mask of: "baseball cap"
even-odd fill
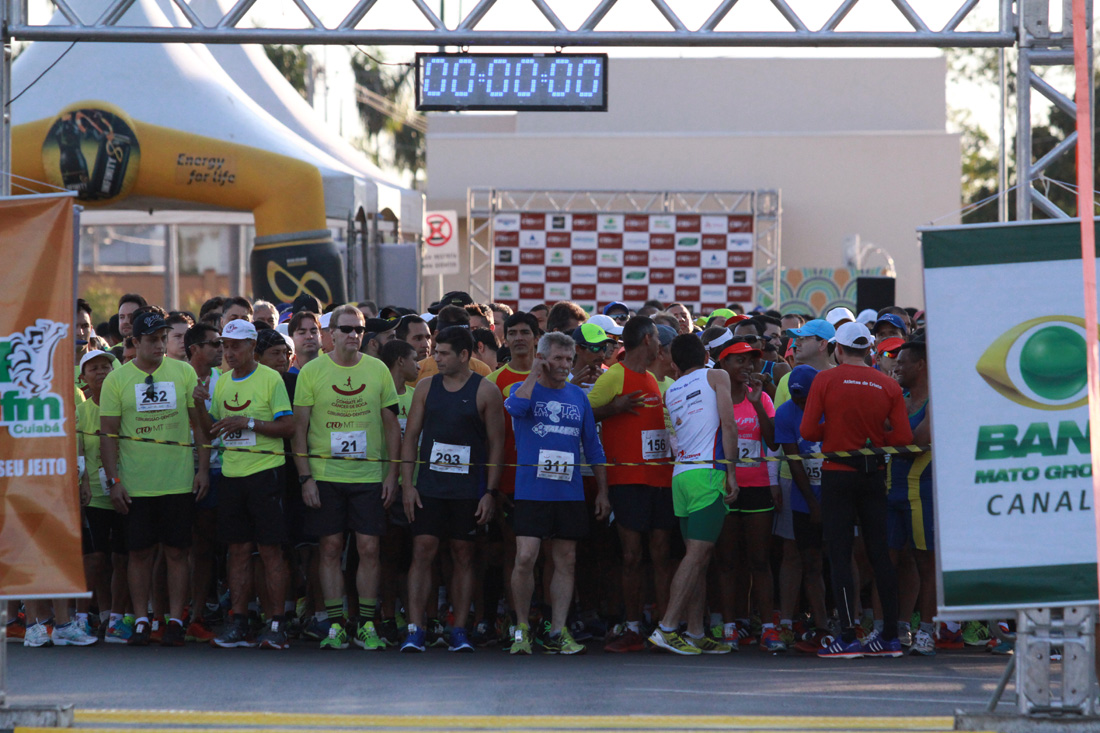
[[[788,389],[791,395],[801,397],[807,395],[814,379],[819,371],[810,365],[799,365],[792,370],[788,378]]]
[[[835,339],[837,343],[847,347],[858,349],[864,349],[872,345],[873,339],[870,332],[865,325],[852,321],[841,325],[837,330]]]
[[[826,321],[835,327],[841,322],[845,320],[855,322],[856,318],[850,309],[843,307],[836,307],[827,312],[825,316]]]
[[[899,348],[905,344],[905,339],[894,337],[883,340],[876,348],[876,353],[880,355],[886,353],[895,353]]]
[[[330,328],[331,322],[331,318],[332,312],[321,314],[320,319],[320,328],[325,329]]]
[[[397,327],[399,323],[399,319],[394,318],[390,319],[372,318],[365,321],[366,334],[364,335],[363,344],[376,337],[378,334],[387,332]]]
[[[678,335],[676,330],[664,324],[656,324],[660,346],[669,346],[676,337]]]
[[[224,328],[221,335],[223,339],[244,340],[256,340],[258,333],[254,323],[238,319],[228,323]]]
[[[282,345],[286,343],[283,334],[273,329],[265,329],[258,330],[256,337],[256,342],[255,349],[258,354],[261,354],[268,349],[274,346]]]
[[[475,303],[470,295],[463,291],[450,291],[442,296],[439,301],[430,305],[428,309],[430,313],[437,314],[443,308],[450,305],[461,307]]]
[[[610,316],[599,314],[590,317],[587,323],[596,325],[603,329],[606,333],[613,336],[617,336],[621,335],[623,331],[623,327],[617,324]]]
[[[759,358],[761,351],[748,342],[741,341],[737,341],[723,348],[716,361],[720,361],[728,356],[744,353],[752,353]]]
[[[144,335],[154,333],[157,331],[170,328],[166,323],[164,318],[158,313],[154,311],[147,311],[134,320],[132,327],[132,336],[136,339]]]
[[[881,324],[888,324],[900,329],[903,333],[907,333],[907,329],[906,325],[899,315],[891,313],[887,313],[878,318],[875,322],[873,327],[871,328],[872,332],[876,332]]]
[[[873,324],[877,318],[877,311],[869,308],[861,311],[857,316],[855,320],[866,325]]]
[[[732,310],[724,308],[714,310],[707,318],[720,317],[727,319],[727,320],[733,318],[736,314]]]
[[[596,346],[614,342],[614,339],[609,336],[604,329],[590,321],[583,324],[575,329],[572,334],[573,339],[578,345],[585,346]]]
[[[805,323],[802,327],[795,329],[788,329],[787,335],[796,338],[810,336],[814,336],[827,341],[832,340],[836,335],[836,330],[828,321],[821,319],[814,319]]]
[[[305,310],[315,313],[321,312],[322,306],[318,298],[308,293],[302,293],[295,298],[292,304],[291,311],[292,314],[300,311]]]
[[[105,357],[114,362],[114,357],[110,354],[102,350],[92,350],[83,355],[79,363],[79,371],[82,372],[85,364],[99,357]]]
[[[602,312],[605,315],[610,315],[611,310],[618,308],[623,310],[629,314],[629,308],[624,302],[616,301],[612,302],[605,307]]]

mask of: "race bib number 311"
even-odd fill
[[[572,480],[575,460],[573,453],[569,452],[543,449],[539,451],[538,461],[537,478],[568,482]]]

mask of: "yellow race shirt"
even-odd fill
[[[210,413],[217,420],[228,417],[239,416],[269,422],[283,416],[293,416],[290,400],[281,375],[271,368],[258,364],[255,370],[246,377],[237,380],[231,372],[220,375],[215,386]],[[222,474],[230,478],[248,476],[284,465],[284,455],[266,455],[233,448],[264,450],[282,452],[284,443],[281,438],[267,436],[245,429],[221,435],[221,443],[226,449],[222,455]]]
[[[120,478],[130,496],[144,497],[187,493],[193,490],[194,468],[190,448],[191,436],[188,410],[194,406],[193,395],[198,376],[188,363],[166,358],[150,376],[130,362],[112,371],[103,383],[100,405],[101,417],[121,417],[119,447]],[[182,445],[167,445],[125,440],[126,437],[152,438]]]
[[[340,367],[326,354],[306,364],[298,375],[294,404],[312,409],[308,435],[308,450],[312,454],[369,460],[331,460],[327,458],[310,458],[310,471],[316,480],[344,483],[380,483],[387,472],[385,442],[381,410],[398,405],[398,397],[391,373],[380,360],[364,354],[354,367]]]
[[[95,508],[113,510],[106,487],[106,476],[101,472],[102,462],[100,448],[100,438],[98,434],[100,427],[100,406],[89,398],[77,406],[76,410],[78,446],[85,458],[85,465],[92,497],[89,506]]]

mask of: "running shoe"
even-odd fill
[[[608,624],[602,619],[598,617],[587,618],[584,622],[586,630],[591,636],[592,640],[603,640],[607,637],[608,631]]]
[[[372,651],[378,651],[385,650],[387,644],[379,635],[373,621],[367,621],[359,626],[354,641],[355,645],[365,650]]]
[[[272,619],[267,629],[259,636],[258,642],[261,649],[284,650],[289,648],[289,643],[287,634],[285,628],[285,624]]]
[[[571,631],[567,628],[563,628],[558,639],[558,646],[557,653],[565,655],[576,655],[586,653],[587,647],[583,644],[577,641],[572,635]]]
[[[6,628],[6,643],[23,643],[26,632],[26,628],[25,623],[22,618],[17,618],[7,623]]]
[[[484,647],[496,642],[498,638],[495,625],[485,620],[478,623],[470,637],[470,641],[477,647]]]
[[[642,651],[645,647],[645,638],[631,628],[627,627],[623,634],[616,640],[604,645],[603,650],[610,653],[626,653]]]
[[[1007,640],[998,642],[996,645],[989,649],[991,653],[999,655],[1007,655],[1014,654],[1014,641],[1005,639]]]
[[[187,626],[185,637],[186,641],[191,642],[207,643],[217,636],[214,630],[208,626],[206,620],[201,618],[193,621]]]
[[[380,620],[376,625],[377,632],[381,639],[386,643],[387,647],[399,647],[401,643],[399,633],[394,619],[390,618]]]
[[[427,630],[427,642],[429,646],[448,646],[446,638],[446,627],[439,618],[428,619],[426,626]]]
[[[830,634],[828,630],[815,628],[804,633],[801,639],[794,645],[794,649],[800,653],[809,654],[817,654],[819,650],[833,643],[834,637]]]
[[[727,643],[734,644],[738,642],[737,629],[736,624],[732,623],[727,623],[723,624],[716,624],[711,627],[711,636],[717,639],[721,639]]]
[[[936,652],[936,645],[932,635],[925,631],[918,629],[918,631],[914,634],[912,644],[909,649],[909,655],[918,656],[935,656]]]
[[[27,627],[23,641],[24,647],[35,647],[52,646],[54,643],[51,632],[47,628],[46,624],[40,622]]]
[[[648,642],[655,647],[680,655],[699,655],[704,652],[700,647],[688,641],[677,631],[665,631],[658,626],[648,638]]]
[[[748,625],[737,622],[736,626],[738,637],[738,644],[741,646],[750,646],[758,643],[759,635],[752,632],[751,625],[751,621]]]
[[[912,630],[908,622],[898,622],[898,628],[897,637],[902,646],[907,648],[910,647],[913,642],[913,635]]]
[[[727,654],[733,651],[733,646],[725,642],[717,640],[706,635],[697,638],[686,634],[680,636],[692,646],[694,646],[704,654]]]
[[[827,646],[824,646],[817,651],[818,658],[851,659],[861,658],[863,655],[863,647],[857,639],[850,642],[845,642],[842,638],[838,638]]]
[[[293,614],[286,615],[285,628],[288,639],[297,639],[301,637],[302,627],[302,622],[300,618]]]
[[[779,632],[774,626],[763,628],[760,638],[759,646],[761,650],[771,653],[777,653],[786,651],[787,647],[780,637]]]
[[[303,627],[301,633],[302,638],[314,641],[320,641],[328,637],[329,625],[328,619],[322,620],[313,615]]]
[[[525,624],[519,624],[515,629],[513,637],[513,641],[508,652],[513,655],[528,655],[532,654],[531,634],[529,627]]]
[[[876,630],[861,643],[863,655],[867,657],[901,657],[904,653],[901,645],[898,639],[885,640]]]
[[[474,648],[467,637],[467,631],[465,627],[457,626],[452,628],[450,636],[450,643],[448,649],[451,652],[459,652],[466,653],[473,652]]]
[[[948,630],[946,624],[941,623],[939,629],[939,634],[936,643],[937,649],[952,650],[962,649],[966,646],[962,636],[961,629],[953,631]]]
[[[162,639],[165,625],[159,619],[154,617],[151,621],[150,634],[149,639],[150,643],[159,644]]]
[[[186,634],[183,625],[177,621],[169,621],[166,626],[160,642],[160,646],[173,647],[177,647],[184,646]]]
[[[250,640],[251,631],[246,621],[242,619],[228,623],[223,633],[212,640],[210,644],[222,648],[250,648],[256,646],[255,642]]]
[[[788,649],[794,646],[797,641],[798,637],[796,630],[789,625],[781,625],[778,629],[780,638]]]
[[[340,623],[332,622],[329,628],[328,634],[320,643],[320,649],[333,649],[341,650],[349,648],[346,631]]]
[[[569,626],[570,632],[574,640],[580,642],[590,641],[593,637],[585,622],[579,619],[575,619]]]
[[[136,621],[132,633],[126,642],[127,645],[134,646],[148,646],[150,642],[151,632],[149,621]]]
[[[105,636],[105,642],[112,644],[126,644],[133,633],[135,620],[133,616],[125,616],[116,622],[109,623]]]
[[[413,624],[408,624],[406,638],[400,649],[402,653],[424,652],[426,648],[426,630]]]
[[[977,647],[986,646],[991,637],[989,630],[985,623],[978,621],[968,621],[962,627],[961,634],[963,642],[965,646]]]
[[[70,645],[81,646],[88,646],[96,643],[98,639],[95,635],[86,633],[81,624],[75,621],[71,621],[66,625],[56,626],[50,636],[51,641],[58,646]]]

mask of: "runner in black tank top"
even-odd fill
[[[424,407],[424,425],[420,440],[419,463],[416,486],[420,496],[444,499],[479,499],[484,489],[485,467],[487,453],[486,428],[477,408],[477,392],[483,378],[472,371],[465,384],[455,393],[447,389],[442,375],[432,375]]]

